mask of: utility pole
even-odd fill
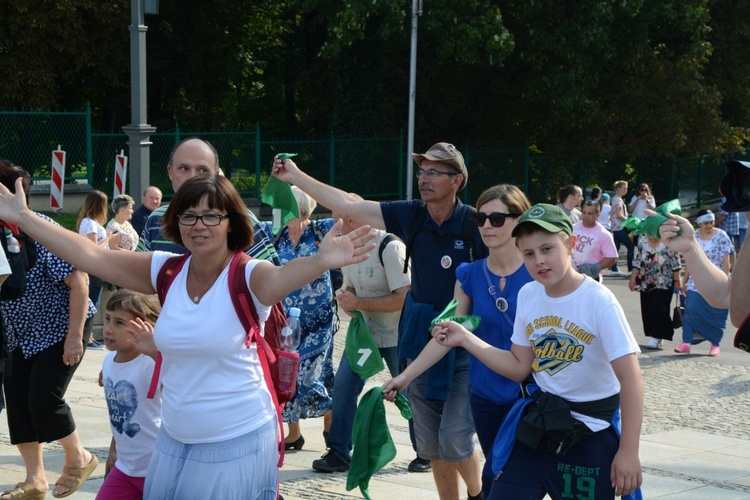
[[[411,31],[410,83],[409,84],[409,107],[408,128],[406,168],[407,179],[406,188],[406,199],[411,201],[413,190],[414,174],[412,154],[414,150],[415,107],[416,77],[417,41],[418,16],[422,16],[422,0],[412,0]]]
[[[131,123],[121,128],[129,137],[127,144],[129,149],[129,192],[137,201],[150,183],[150,136],[157,129],[147,124],[146,75],[146,35],[147,27],[144,20],[144,14],[158,14],[158,0],[131,0],[130,51],[131,79]]]

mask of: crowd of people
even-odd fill
[[[92,190],[79,213],[76,235],[28,208],[29,176],[22,168],[0,160],[0,220],[18,227],[35,240],[39,258],[27,276],[27,290],[21,299],[0,302],[10,362],[5,368],[5,400],[11,440],[23,458],[27,476],[1,500],[70,496],[79,488],[99,465],[96,456],[81,445],[65,392],[90,343],[91,323],[105,282],[120,288],[105,304],[103,343],[109,351],[99,377],[108,406],[113,437],[99,498],[278,498],[279,489],[278,453],[304,448],[300,419],[323,417],[326,453],[310,465],[321,473],[350,470],[357,399],[368,377],[356,357],[365,350],[392,376],[382,390],[387,401],[406,393],[411,406],[410,436],[417,456],[409,471],[431,471],[440,499],[458,499],[465,489],[468,499],[610,497],[639,498],[642,475],[638,452],[643,406],[643,387],[637,355],[641,352],[621,306],[604,283],[604,276],[627,277],[630,291],[639,292],[647,348],[658,349],[675,334],[670,309],[675,293],[687,296],[678,353],[691,353],[691,345],[708,340],[710,356],[717,356],[728,316],[736,326],[749,314],[750,258],[741,249],[746,231],[737,212],[701,210],[693,224],[679,215],[665,214],[658,232],[632,231],[626,220],[652,218],[657,203],[647,184],[640,184],[627,203],[628,182],[616,181],[611,195],[595,186],[585,201],[583,188],[572,184],[559,189],[556,205],[531,203],[518,187],[502,183],[484,190],[472,208],[458,196],[468,183],[468,169],[460,150],[443,141],[415,157],[420,200],[373,202],[313,179],[289,158],[274,157],[271,175],[290,184],[299,213],[279,230],[255,217],[220,170],[217,150],[205,140],[190,137],[173,147],[167,167],[175,196],[164,206],[159,188],[146,188],[139,209],[127,194],[113,199],[109,224],[107,195]],[[251,255],[244,277],[262,330],[274,303],[303,311],[297,390],[280,415],[275,410],[257,344],[249,342],[231,299],[230,269],[238,253]],[[333,340],[336,305],[371,338],[367,346],[348,343],[334,377]],[[46,481],[42,444],[56,440],[65,450],[65,466],[54,487]],[[185,255],[161,301],[156,299],[165,267],[174,256]],[[317,202],[333,211],[332,219],[312,218]],[[335,292],[330,269],[343,268],[343,287]],[[617,267],[620,245],[627,246],[627,274]],[[154,398],[146,398],[156,365],[159,376]],[[0,258],[0,284],[9,271],[6,258]],[[279,418],[288,426],[279,437]],[[485,464],[473,442],[477,436]]]

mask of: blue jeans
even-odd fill
[[[634,252],[634,245],[628,234],[628,229],[622,229],[612,232],[616,248],[619,254],[619,250],[622,243],[627,247],[627,264],[628,272],[632,271]],[[616,262],[611,269],[614,272],[620,271]]]
[[[342,460],[349,462],[351,458],[350,452],[351,448],[351,438],[353,425],[357,407],[357,399],[365,385],[365,381],[351,369],[345,352],[344,352],[334,379],[332,418],[330,431],[327,440],[328,447]],[[398,346],[378,349],[393,378],[398,375]]]
[[[482,470],[482,489],[484,498],[489,498],[494,476],[492,469],[492,458],[494,442],[498,432],[507,414],[513,406],[513,403],[503,404],[499,404],[476,395],[472,394],[470,400],[472,415],[477,436],[485,458],[485,463]]]

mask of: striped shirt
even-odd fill
[[[165,205],[158,208],[151,213],[147,220],[140,238],[136,251],[144,252],[157,251],[164,251],[179,254],[183,254],[188,253],[186,249],[165,238],[161,231],[161,220],[169,205]],[[244,252],[256,259],[266,260],[276,265],[280,265],[279,259],[271,240],[261,226],[255,215],[249,209],[247,212],[249,218],[253,224],[254,234],[254,241],[252,246]]]

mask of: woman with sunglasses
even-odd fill
[[[529,201],[520,189],[512,185],[503,184],[489,188],[480,195],[476,203],[477,212],[473,218],[490,253],[487,258],[460,265],[456,271],[457,279],[454,296],[458,301],[456,315],[472,314],[481,317],[481,321],[474,333],[485,341],[496,347],[509,349],[516,309],[517,294],[522,287],[533,280],[523,263],[522,255],[516,246],[511,234],[519,216],[530,207]],[[470,403],[475,427],[486,461],[482,474],[483,496],[487,499],[492,483],[491,457],[494,440],[507,413],[519,396],[519,384],[494,372],[472,356],[469,369]],[[389,400],[395,399],[395,392],[405,389],[411,381],[443,357],[451,349],[439,344],[433,339],[427,345],[417,359],[413,362],[398,376],[386,383],[384,392]]]
[[[636,190],[628,206],[628,211],[633,216],[644,220],[647,216],[646,209],[653,210],[655,209],[655,199],[651,193],[648,184],[644,183],[641,183]]]
[[[202,175],[187,180],[176,193],[163,218],[163,235],[191,253],[181,269],[177,270],[152,335],[139,335],[139,350],[155,358],[157,345],[163,359],[161,371],[162,423],[146,476],[144,499],[195,498],[246,498],[276,500],[278,491],[277,436],[279,429],[275,408],[265,381],[255,342],[245,346],[246,333],[233,307],[229,287],[229,266],[236,254],[251,245],[254,233],[241,198],[226,177]],[[96,272],[109,282],[140,293],[155,294],[158,273],[172,254],[167,252],[111,252],[91,243],[86,238],[44,221],[27,208],[23,195],[14,195],[0,184],[0,219],[19,225],[28,235],[83,272]],[[364,261],[373,246],[367,225],[341,237],[336,237],[343,224],[339,220],[322,240],[319,251],[313,256],[295,259],[281,267],[262,260],[250,260],[244,273],[262,329],[272,305],[330,269]],[[21,182],[16,183],[16,193],[22,193]]]

